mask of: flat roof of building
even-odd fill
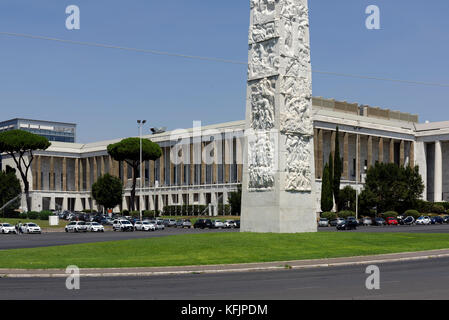
[[[15,121],[27,121],[43,123],[51,123],[56,124],[73,126],[77,126],[77,124],[76,123],[62,122],[58,121],[42,120],[35,119],[21,118],[15,118],[7,120],[1,121],[0,120],[0,124],[3,123]]]

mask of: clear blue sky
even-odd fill
[[[201,120],[203,125],[243,119],[245,110],[246,66],[157,56],[147,54],[71,45],[39,40],[23,39],[0,35],[0,119],[23,117],[78,123],[78,142],[87,142],[136,135],[136,118],[147,119],[151,126],[166,126],[170,129],[190,127],[193,120]],[[249,21],[249,0],[114,0],[2,0],[0,4],[0,31],[41,35],[81,41],[98,42],[123,46],[229,59],[247,62],[247,37]],[[312,67],[317,70],[431,82],[449,83],[449,0],[420,1],[400,0],[309,0],[312,49]],[[327,76],[314,74],[313,83],[314,95],[395,109],[419,114],[421,121],[449,120],[449,89]],[[72,4],[79,5],[81,12],[81,31],[68,31],[65,27],[65,7]],[[375,31],[365,29],[365,8],[372,3],[381,8],[381,30]]]

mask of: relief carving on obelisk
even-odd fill
[[[274,187],[274,174],[278,168],[273,167],[277,161],[272,161],[276,156],[273,136],[275,131],[279,130],[283,142],[286,146],[279,148],[286,151],[285,164],[280,163],[280,170],[285,172],[284,188],[288,191],[312,191],[312,167],[313,159],[312,149],[313,123],[311,114],[312,100],[309,31],[307,0],[251,0],[251,22],[249,38],[248,95],[251,118],[250,127],[257,132],[248,144],[248,151],[249,189],[254,190],[265,190]],[[278,126],[276,122],[276,114],[279,118]]]

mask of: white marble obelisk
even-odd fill
[[[308,10],[307,0],[251,0],[251,19],[249,35],[249,59],[247,93],[246,126],[246,141],[243,182],[241,232],[267,232],[284,233],[317,232],[313,137],[311,71]]]

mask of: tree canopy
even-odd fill
[[[31,202],[29,196],[29,188],[28,175],[32,162],[34,158],[33,151],[38,150],[45,150],[49,148],[51,144],[47,138],[22,130],[11,130],[0,133],[0,153],[6,153],[11,156],[14,161],[22,179],[24,186],[24,191],[26,195],[27,210],[30,210]]]
[[[321,210],[322,212],[326,212],[331,211],[333,207],[333,203],[332,186],[330,176],[330,170],[329,165],[330,164],[326,163],[323,170],[322,182],[321,193]]]
[[[20,130],[11,130],[0,133],[0,151],[8,153],[18,153],[16,154],[24,153],[36,150],[46,150],[51,144],[47,138],[26,131]]]
[[[391,210],[402,213],[406,210],[412,209],[417,205],[418,201],[422,194],[424,189],[424,185],[420,174],[418,166],[412,167],[409,166],[405,167],[390,163],[376,163],[375,166],[369,168],[367,173],[365,186],[361,196],[361,209],[376,208],[378,213],[380,213]]]
[[[106,209],[112,209],[121,203],[123,194],[123,185],[120,179],[115,177],[108,174],[105,174],[98,179],[97,182],[92,185],[92,197],[102,206]]]
[[[16,174],[14,169],[8,166],[5,171],[0,171],[0,207],[2,207],[10,201],[16,197],[21,194],[21,190],[20,181],[17,179]],[[18,208],[20,201],[15,201],[15,202],[3,210],[7,212],[14,209]]]
[[[132,166],[136,163],[140,162],[140,138],[126,138],[117,143],[112,144],[107,147],[108,154],[117,161],[125,161]],[[159,145],[147,139],[142,139],[142,157],[143,161],[152,160],[156,160],[162,155],[162,151]]]
[[[342,160],[340,156],[339,130],[338,126],[337,125],[336,131],[335,142],[335,143],[334,166],[333,164],[332,182],[333,196],[334,194],[335,201],[337,208],[337,212],[343,208],[339,208],[340,200],[339,201],[340,194],[340,189],[341,177],[343,169],[343,164]]]
[[[236,192],[230,192],[228,196],[228,201],[231,207],[231,214],[236,215],[240,215],[241,213],[241,205],[242,189],[240,185],[239,184],[238,189]]]
[[[139,174],[140,160],[140,138],[126,138],[117,143],[112,144],[107,147],[108,154],[116,161],[125,161],[133,168],[133,180],[130,200],[131,210],[135,210],[135,198],[137,178]],[[142,139],[142,161],[155,160],[162,156],[162,151],[159,145],[147,139]]]

